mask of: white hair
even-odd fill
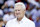
[[[26,6],[23,4],[25,3],[19,2],[17,3],[16,3],[14,8],[18,6],[19,5],[21,5],[23,9],[26,9]]]

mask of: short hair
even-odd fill
[[[22,8],[25,9],[26,9],[26,7],[24,3],[20,2],[16,3],[14,8],[18,6],[16,5],[22,5]]]

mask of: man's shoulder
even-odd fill
[[[26,24],[30,25],[28,26],[31,27],[35,27],[35,23],[29,19],[28,18],[24,18],[27,20],[25,20]]]
[[[36,24],[34,22],[27,18],[26,17],[26,22],[30,24]]]

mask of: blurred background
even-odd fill
[[[25,15],[26,17],[34,22],[36,27],[40,27],[40,0],[0,0],[0,27],[5,27],[6,23],[10,20],[11,20],[15,18],[14,7],[15,3],[19,2],[23,2],[24,3],[26,7],[26,11]]]

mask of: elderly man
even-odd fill
[[[24,4],[21,2],[19,2],[15,4],[14,11],[16,18],[12,20],[11,20],[7,23],[5,27],[35,27],[35,26],[34,22],[33,22],[25,17],[26,8]]]

